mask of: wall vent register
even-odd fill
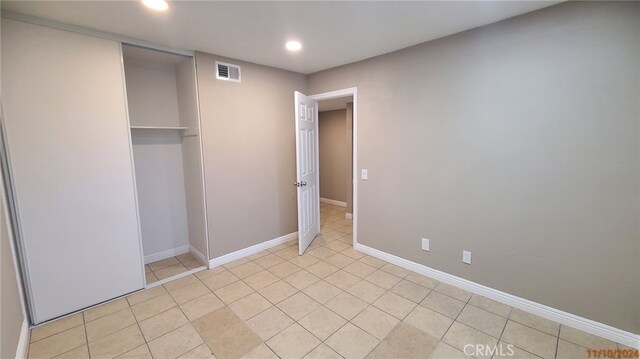
[[[216,67],[217,71],[216,78],[220,80],[230,81],[237,82],[241,82],[241,69],[239,65],[237,65],[221,62],[216,61]]]

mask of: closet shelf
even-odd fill
[[[188,130],[188,127],[177,127],[157,126],[130,126],[131,129],[143,129],[162,130]]]

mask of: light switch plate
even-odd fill
[[[425,238],[422,238],[422,250],[426,251],[430,251],[430,240]]]
[[[363,180],[367,180],[368,178],[368,170],[366,169],[362,169],[361,172],[361,179]]]
[[[463,250],[463,257],[462,261],[467,264],[471,264],[471,255],[472,255],[470,251]]]

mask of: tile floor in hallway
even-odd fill
[[[192,253],[186,253],[181,255],[154,262],[145,265],[146,284],[150,284],[159,280],[165,279],[203,266],[203,265]]]
[[[164,284],[36,328],[32,330],[29,358],[156,358],[430,358],[469,358],[462,351],[466,344],[495,344],[513,345],[513,358],[587,358],[586,348],[618,348],[617,344],[529,314],[365,255],[352,249],[351,221],[344,219],[344,208],[322,204],[322,233],[303,256],[297,255],[297,241],[292,241],[222,266]]]

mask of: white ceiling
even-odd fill
[[[337,99],[323,100],[318,102],[318,112],[337,110],[342,109],[346,109],[349,102],[353,102],[353,96],[346,96],[348,97],[336,98]]]
[[[161,13],[148,9],[139,1],[1,1],[2,11],[10,11],[122,35],[181,49],[196,50],[294,71],[306,74],[372,57],[553,5],[562,1],[438,1],[416,2],[393,1],[375,2],[343,2],[323,1],[301,2],[249,2],[171,1],[169,10]],[[294,39],[302,42],[303,50],[295,55],[284,50],[285,40]]]

